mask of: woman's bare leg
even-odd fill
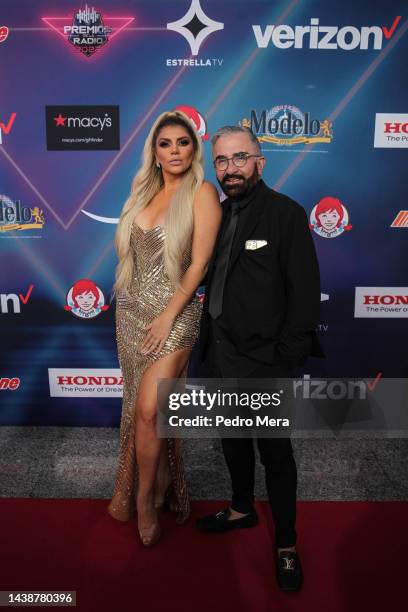
[[[155,483],[160,461],[163,446],[166,441],[158,438],[156,432],[157,400],[157,389],[158,379],[165,378],[178,378],[183,371],[190,354],[191,349],[182,349],[165,356],[152,364],[144,373],[140,381],[135,410],[135,435],[136,453],[139,475],[139,480],[137,496],[137,506],[139,531],[145,534],[147,540],[157,525],[157,512],[155,508]]]
[[[155,489],[155,506],[158,508],[162,506],[165,498],[166,492],[171,482],[172,477],[169,464],[168,447],[168,443],[167,439],[163,439],[162,442],[158,467],[156,476]],[[185,366],[179,376],[181,378],[185,377],[187,372],[187,361]]]
[[[162,441],[158,466],[156,475],[155,486],[155,504],[156,508],[160,508],[164,502],[166,492],[171,482],[171,475],[168,457],[168,444],[167,439],[163,439]]]

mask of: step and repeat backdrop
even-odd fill
[[[266,158],[264,178],[269,185],[298,201],[306,209],[321,268],[322,290],[318,333],[328,358],[308,361],[305,375],[360,377],[368,381],[408,375],[408,203],[406,192],[408,132],[406,2],[395,0],[347,0],[329,2],[322,0],[129,0],[84,2],[68,0],[0,0],[0,243],[1,265],[0,300],[1,338],[0,388],[0,424],[117,426],[121,408],[121,379],[115,344],[115,302],[110,299],[116,262],[113,243],[117,220],[140,162],[143,143],[153,121],[160,112],[180,107],[191,116],[204,142],[207,179],[216,183],[211,162],[210,136],[222,125],[239,124],[253,128]]]

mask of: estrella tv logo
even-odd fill
[[[91,279],[81,279],[72,286],[67,293],[65,309],[80,318],[88,319],[97,317],[102,312],[107,310],[109,306],[105,305],[105,300],[104,295],[100,288]]]
[[[224,24],[210,19],[204,12],[200,4],[200,0],[192,0],[189,10],[183,17],[176,21],[167,23],[167,29],[178,32],[186,39],[190,46],[192,56],[197,56],[201,46],[205,39],[211,34],[224,28]]]
[[[86,3],[84,8],[77,11],[71,19],[66,17],[43,17],[42,20],[50,27],[60,35],[62,35],[74,49],[87,58],[91,57],[133,21],[135,17],[113,17],[104,15],[97,9],[93,7],[90,9]]]
[[[16,112],[13,112],[6,123],[0,120],[0,145],[3,144],[3,133],[7,135],[9,134],[14,124],[17,114]]]
[[[258,48],[267,48],[270,44],[279,49],[290,49],[336,50],[351,51],[356,49],[365,50],[381,50],[385,39],[390,40],[395,33],[402,16],[396,16],[389,27],[385,25],[381,26],[368,26],[358,27],[350,25],[340,26],[321,26],[319,18],[314,17],[310,19],[310,24],[292,27],[288,25],[265,25],[264,31],[260,25],[252,25],[252,27]]]
[[[273,144],[281,147],[305,144],[315,144],[319,143],[330,144],[333,139],[333,123],[328,119],[320,120],[312,116],[310,112],[305,113],[295,106],[289,105],[278,105],[268,110],[263,110],[259,112],[255,109],[251,110],[250,119],[244,118],[240,123],[241,126],[250,128],[252,132],[256,135],[260,143]]]
[[[176,32],[185,38],[188,43],[193,57],[187,58],[166,58],[166,66],[212,67],[216,66],[221,67],[223,63],[223,59],[217,58],[197,58],[202,44],[210,35],[217,31],[224,29],[224,23],[216,21],[208,17],[204,12],[200,4],[200,0],[191,0],[190,6],[186,14],[176,21],[167,23],[167,29]]]

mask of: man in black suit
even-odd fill
[[[227,126],[217,131],[212,140],[214,165],[218,181],[227,197],[223,204],[223,217],[207,276],[207,285],[197,353],[205,377],[255,378],[292,377],[296,366],[302,365],[309,355],[323,356],[315,331],[318,320],[320,301],[320,284],[318,262],[304,209],[291,199],[269,188],[261,178],[265,162],[257,139],[249,129],[237,126]],[[302,570],[296,548],[296,532],[295,528],[297,473],[290,438],[257,438],[261,461],[265,468],[266,485],[275,526],[277,553],[277,576],[280,587],[287,591],[299,590],[302,580]],[[197,525],[200,530],[213,533],[257,525],[258,520],[254,505],[254,482],[255,458],[252,438],[224,438],[221,443],[231,478],[233,495],[231,506],[215,514],[198,519]]]

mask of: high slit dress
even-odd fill
[[[198,297],[194,295],[179,315],[175,318],[173,326],[167,340],[158,354],[141,354],[140,349],[147,333],[145,327],[163,311],[174,293],[174,289],[165,271],[163,253],[165,234],[164,227],[159,225],[153,228],[144,230],[135,223],[132,225],[130,241],[134,261],[132,282],[128,293],[118,295],[116,299],[116,335],[119,361],[123,376],[123,398],[120,428],[120,443],[118,467],[114,493],[108,508],[110,515],[119,520],[125,521],[134,517],[136,513],[136,496],[138,481],[138,472],[135,443],[135,404],[141,377],[148,367],[165,356],[180,349],[192,348],[198,336],[202,306]],[[182,458],[180,440],[167,439],[167,454],[171,477],[171,483],[166,496],[166,500],[177,515],[176,519],[178,523],[184,522],[190,514],[190,505]],[[191,241],[190,246],[186,251],[182,263],[182,272],[186,271],[191,261]]]

